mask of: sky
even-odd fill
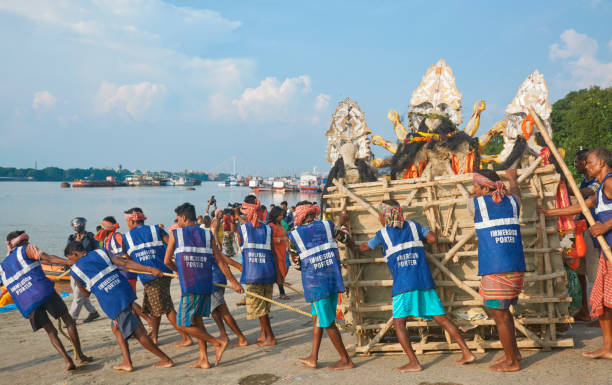
[[[393,125],[385,118],[391,108],[405,115],[411,95],[429,66],[444,58],[455,74],[457,88],[463,94],[464,126],[476,100],[483,99],[488,103],[481,120],[480,134],[503,118],[505,108],[524,79],[536,69],[543,73],[550,89],[551,103],[572,91],[594,85],[612,87],[612,1],[436,1],[301,1],[89,0],[0,0],[0,166],[25,167],[115,167],[120,164],[129,169],[181,171],[187,169],[221,172],[232,171],[232,158],[236,156],[239,173],[266,175],[294,174],[317,167],[322,173],[327,171],[325,132],[338,102],[347,97],[357,101],[372,132],[394,141]],[[386,156],[385,150],[374,150],[377,156]]]

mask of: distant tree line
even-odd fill
[[[114,177],[121,182],[128,175],[133,173],[128,170],[122,170],[118,171],[110,169],[103,169],[93,168],[83,169],[79,168],[63,169],[55,167],[48,167],[43,169],[23,168],[0,167],[0,178],[12,178],[25,179],[37,181],[66,181],[70,182],[76,179],[103,180],[108,176]],[[229,174],[219,174],[211,179],[207,173],[186,173],[187,177],[206,181],[213,180],[222,181],[226,180]],[[176,173],[165,172],[170,175],[178,174]]]

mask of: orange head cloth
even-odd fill
[[[245,217],[247,221],[251,222],[254,227],[260,227],[260,212],[261,208],[260,206],[260,202],[257,198],[254,204],[243,202],[241,206],[241,212]]]
[[[111,234],[117,230],[120,226],[116,223],[114,224],[108,221],[101,221],[103,222],[99,225],[102,227],[100,231],[98,231],[94,238],[95,239],[99,241],[104,241],[107,237],[110,233]]]
[[[135,211],[129,214],[127,212],[125,215],[126,220],[139,221],[143,221],[147,219],[147,217],[141,212],[137,212]]]
[[[294,223],[297,225],[301,225],[306,217],[310,214],[314,214],[315,219],[320,215],[321,211],[317,204],[304,204],[296,207],[294,217]]]
[[[473,172],[473,182],[479,185],[489,188],[491,192],[489,194],[492,198],[495,203],[499,203],[502,199],[508,192],[503,182],[499,181],[494,182],[485,176],[477,172]]]

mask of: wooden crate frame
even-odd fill
[[[472,218],[466,207],[472,186],[472,174],[437,177],[429,175],[420,178],[390,181],[386,176],[375,182],[344,185],[342,180],[336,180],[325,196],[326,204],[325,213],[333,217],[345,209],[349,212],[352,235],[357,243],[368,241],[380,228],[376,207],[384,199],[395,199],[402,205],[406,218],[416,220],[437,233],[440,242],[427,249],[427,258],[439,294],[448,316],[459,326],[473,328],[473,338],[467,341],[469,347],[481,352],[488,348],[499,349],[501,345],[497,338],[487,338],[484,332],[495,324],[492,319],[467,320],[453,317],[457,310],[483,309],[481,296],[477,292],[480,278],[477,274],[477,240]],[[518,171],[520,188],[522,192],[520,222],[527,267],[524,290],[513,310],[515,328],[521,336],[518,340],[518,348],[532,348],[573,347],[573,338],[558,339],[556,325],[573,323],[568,305],[571,300],[567,292],[567,279],[560,247],[556,220],[536,213],[535,206],[545,204],[552,208],[560,178],[552,165],[539,166],[539,158],[526,168]],[[346,322],[357,330],[356,352],[361,354],[402,351],[398,343],[380,343],[392,326],[391,278],[380,249],[362,255],[342,246],[340,250],[343,276],[347,290],[339,307],[344,314]],[[421,341],[412,345],[419,355],[427,351],[443,351],[460,349],[444,331],[444,341],[430,341],[424,328],[440,328],[433,320],[413,319],[406,323],[411,335],[421,334]]]

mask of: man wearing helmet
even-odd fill
[[[82,322],[86,323],[90,322],[100,317],[100,316],[96,309],[91,303],[89,298],[84,296],[79,289],[75,280],[71,276],[71,284],[73,295],[73,300],[70,307],[69,312],[73,319],[76,321],[83,305],[89,314]],[[67,242],[69,244],[74,241],[81,242],[86,251],[89,252],[99,248],[99,243],[94,238],[94,234],[85,230],[87,220],[82,217],[76,217],[71,220],[71,226],[75,233],[69,235]]]

